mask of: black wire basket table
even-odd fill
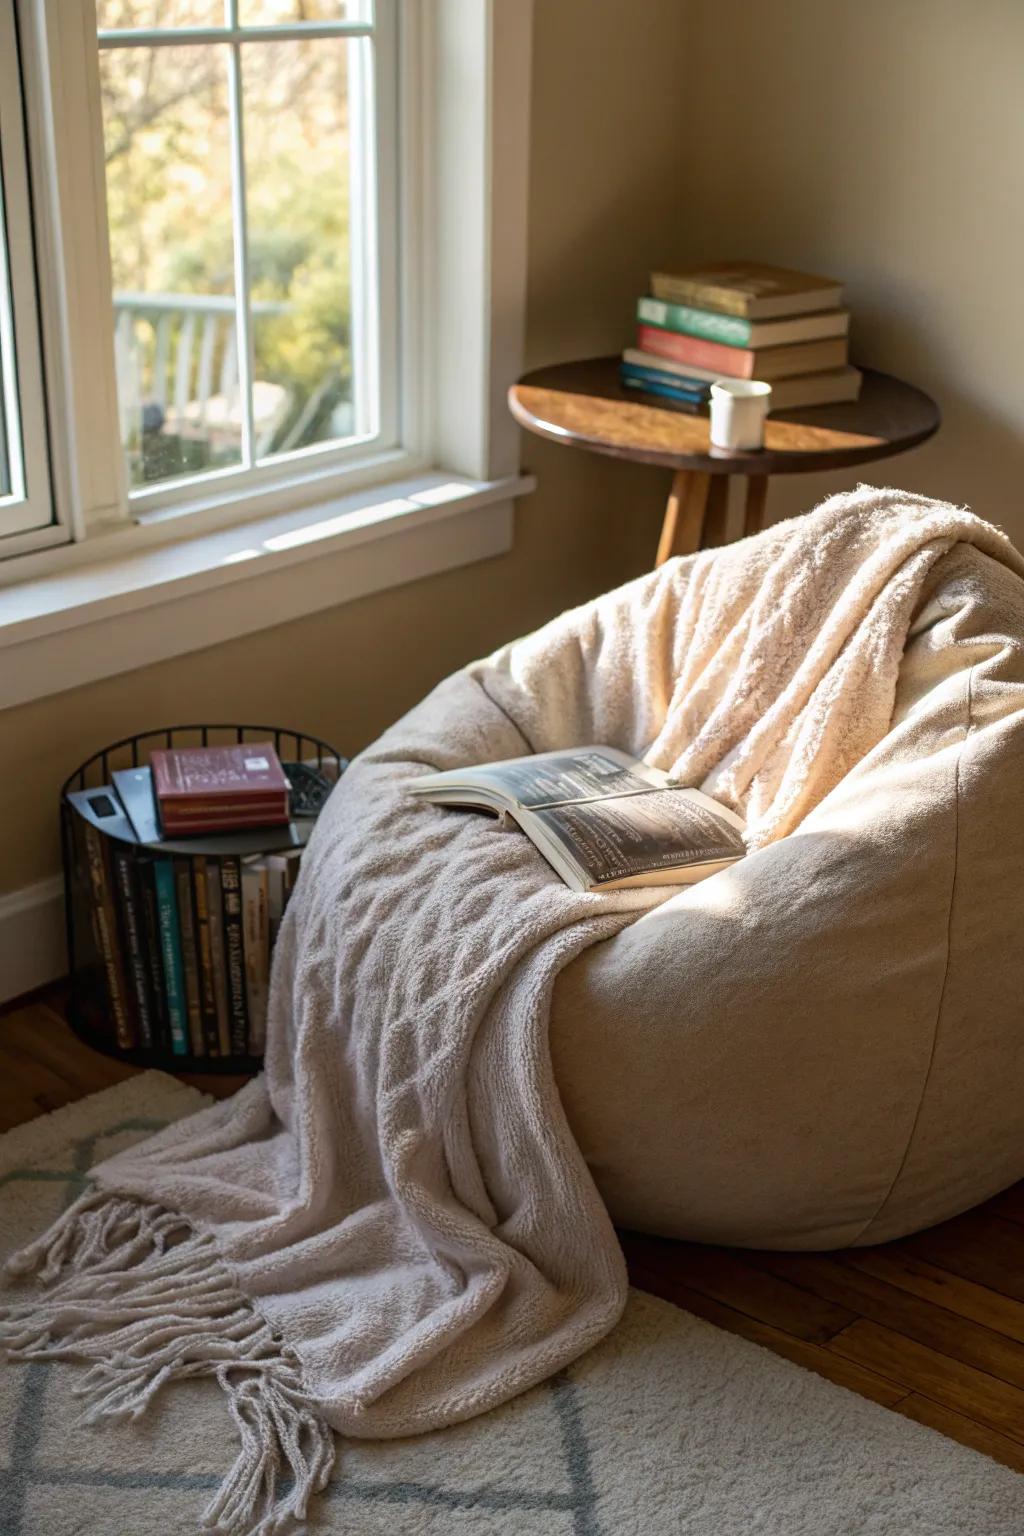
[[[176,1072],[241,1074],[258,1071],[262,1061],[271,958],[280,920],[296,878],[301,857],[327,793],[347,762],[321,738],[275,726],[224,724],[168,726],[128,737],[99,751],[77,768],[61,789],[61,817],[71,1028],[89,1046],[130,1063]],[[148,759],[153,748],[252,745],[270,741],[290,781],[290,821],[282,826],[165,837],[155,814]]]

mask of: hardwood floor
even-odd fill
[[[770,1349],[842,1385],[1024,1472],[1024,1287],[1007,1285],[1009,1254],[1024,1258],[1024,1227],[989,1214],[997,1201],[924,1234],[879,1247],[827,1253],[771,1253],[705,1247],[622,1233],[632,1283]],[[993,1242],[993,1223],[1000,1224],[998,1242]]]
[[[860,1394],[1024,1472],[1024,1182],[972,1212],[923,1233],[882,1247],[827,1253],[772,1253],[707,1247],[623,1232],[622,1238],[633,1284],[753,1341]],[[57,987],[0,1010],[0,1131],[131,1076],[137,1070],[95,1053],[76,1039],[63,1018],[64,991]],[[221,1097],[235,1091],[243,1079],[191,1076],[184,1080]]]
[[[0,1132],[131,1077],[142,1069],[121,1063],[87,1047],[72,1032],[64,1017],[65,988],[57,986],[0,1008]],[[183,1074],[180,1079],[216,1097],[226,1097],[243,1085],[245,1077]]]

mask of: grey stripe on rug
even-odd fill
[[[618,1329],[567,1372],[480,1419],[405,1441],[344,1444],[328,1492],[319,1500],[307,1530],[350,1536],[692,1536],[1009,1536],[1024,1529],[1024,1476],[659,1301],[634,1292]],[[177,1385],[139,1422],[82,1426],[74,1393],[78,1367],[46,1363],[0,1370],[0,1534],[7,1536],[143,1536],[193,1536],[202,1509],[235,1455],[234,1434],[220,1390],[208,1379]],[[8,1253],[41,1231],[85,1187],[90,1164],[204,1103],[203,1097],[162,1074],[148,1073],[0,1137],[0,1252]]]

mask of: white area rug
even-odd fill
[[[633,1292],[620,1328],[562,1376],[479,1420],[403,1442],[343,1445],[333,1481],[308,1526],[309,1535],[386,1536],[722,1536],[1018,1536],[1024,1528],[1024,1477],[657,1300]],[[174,1536],[197,1532],[199,1514],[234,1455],[233,1432],[220,1390],[208,1381],[176,1386],[138,1423],[86,1428],[77,1424],[76,1366],[38,1364],[0,1368],[0,1533],[4,1536]],[[201,1096],[161,1074],[149,1073],[0,1138],[0,1251],[7,1252],[41,1230],[81,1188],[91,1163],[203,1103]]]

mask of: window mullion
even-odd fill
[[[355,423],[360,434],[376,430],[375,414],[379,391],[376,346],[370,332],[378,313],[376,274],[375,208],[376,170],[373,160],[372,103],[373,62],[366,57],[365,45],[357,43],[348,47],[349,118],[351,139],[350,196],[352,209],[363,210],[365,217],[358,221],[350,216],[351,349]]]
[[[230,97],[233,205],[235,246],[236,327],[237,331],[239,387],[242,412],[242,464],[246,469],[254,466],[256,455],[253,385],[255,365],[250,283],[243,108],[243,89],[240,44],[236,41],[230,45]],[[238,0],[230,0],[231,24],[237,25]]]
[[[418,179],[418,145],[404,161],[399,148],[402,115],[399,106],[400,7],[396,0],[375,0],[373,41],[349,46],[360,58],[355,75],[361,110],[352,142],[362,139],[367,155],[353,155],[357,163],[353,200],[355,207],[357,187],[368,212],[353,266],[353,307],[362,289],[365,312],[361,338],[357,328],[353,344],[363,341],[363,375],[372,381],[372,392],[362,391],[371,426],[385,442],[404,436],[414,412],[403,422],[399,402],[402,367],[411,362],[414,349],[406,344],[404,357],[400,358],[400,347],[411,340],[422,319],[418,304],[408,305],[409,293],[403,293],[401,281],[418,259],[419,251],[411,222],[404,219],[401,205],[404,189],[400,163],[409,182]],[[415,29],[415,20],[408,10],[402,16],[402,25]],[[405,438],[408,447],[420,447],[415,431]]]
[[[265,26],[230,24],[223,27],[214,26],[114,29],[102,29],[97,34],[101,46],[106,49],[146,47],[175,47],[243,40],[256,41],[314,41],[333,38],[350,39],[372,36],[375,30],[371,25],[326,21],[321,23],[300,22],[292,24],[280,23]]]

